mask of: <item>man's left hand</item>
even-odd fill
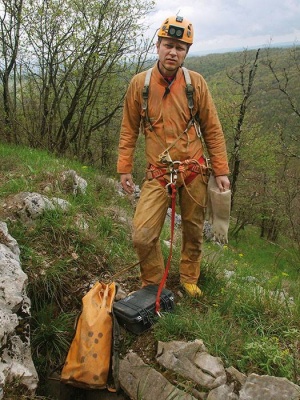
[[[223,192],[230,189],[230,182],[227,175],[222,175],[224,176],[217,176],[215,177],[216,183],[220,191]]]

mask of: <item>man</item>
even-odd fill
[[[207,193],[208,169],[205,161],[203,145],[199,137],[201,132],[206,145],[216,183],[221,192],[230,188],[228,176],[229,171],[224,137],[214,104],[204,78],[196,72],[189,71],[192,85],[194,89],[191,112],[188,104],[185,75],[182,66],[193,40],[193,25],[181,16],[167,18],[163,23],[158,33],[157,50],[158,60],[151,73],[148,95],[143,97],[143,89],[145,84],[146,72],[138,73],[130,83],[125,100],[119,146],[118,171],[123,189],[130,194],[134,189],[132,174],[134,152],[141,125],[144,131],[146,146],[147,172],[133,220],[133,243],[140,261],[142,285],[160,284],[164,271],[164,262],[160,246],[159,238],[170,202],[170,188],[176,186],[181,211],[182,241],[180,269],[180,283],[191,297],[201,296],[201,291],[197,284],[200,274],[201,249],[203,240],[203,227]]]

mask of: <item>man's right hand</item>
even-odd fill
[[[130,174],[120,174],[120,179],[121,185],[124,191],[129,194],[132,194],[134,191],[135,186],[133,181],[132,179],[132,175]]]

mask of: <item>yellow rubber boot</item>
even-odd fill
[[[195,284],[185,283],[181,283],[182,286],[186,292],[190,297],[201,297],[203,294],[199,287]]]

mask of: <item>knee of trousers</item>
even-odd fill
[[[151,235],[151,230],[147,228],[143,228],[141,229],[134,229],[132,235],[132,239],[134,247],[142,249],[147,248],[152,245],[157,241],[157,237],[153,237],[153,235]]]

